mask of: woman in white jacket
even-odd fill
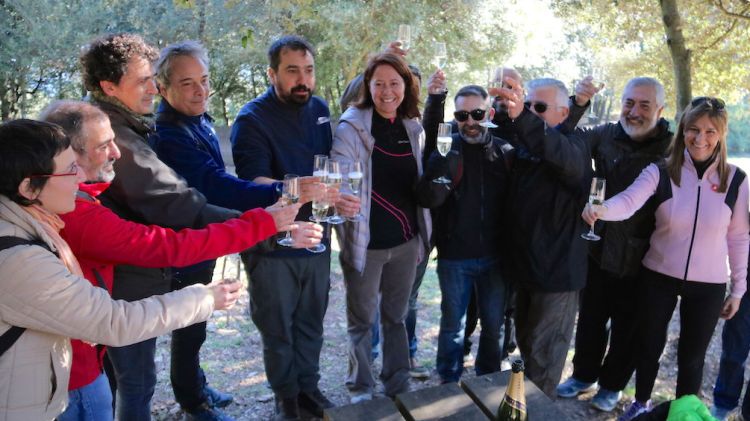
[[[23,332],[0,357],[0,420],[52,420],[63,411],[67,402],[71,357],[70,336],[94,343],[122,346],[141,341],[207,319],[214,310],[227,308],[235,302],[239,293],[240,283],[201,285],[192,286],[167,294],[133,302],[113,301],[105,289],[94,287],[83,277],[77,260],[59,234],[63,224],[57,215],[72,211],[78,186],[83,179],[83,172],[79,170],[69,140],[58,125],[28,120],[18,120],[0,125],[0,237],[16,237],[36,244],[21,244],[0,250],[0,336],[9,332]]]
[[[362,201],[361,205],[362,221],[336,226],[341,248],[340,258],[347,290],[347,310],[349,341],[349,371],[347,383],[352,393],[352,402],[371,399],[375,383],[371,370],[371,328],[375,321],[379,305],[383,340],[383,367],[381,375],[386,395],[392,397],[409,389],[409,351],[404,321],[417,264],[428,249],[430,225],[429,212],[418,205],[415,187],[422,170],[422,153],[424,134],[418,120],[418,85],[405,61],[398,55],[384,53],[371,58],[364,73],[363,88],[358,102],[344,113],[335,132],[331,153],[333,159],[359,160],[363,163]]]
[[[584,220],[591,223],[598,218],[607,221],[625,220],[649,200],[656,200],[655,228],[650,240],[650,247],[643,260],[642,297],[637,335],[640,344],[636,358],[636,399],[619,420],[626,421],[648,410],[650,397],[658,371],[660,357],[665,345],[669,321],[680,296],[680,335],[678,349],[677,397],[698,393],[701,385],[705,354],[719,317],[729,319],[735,314],[746,288],[748,249],[750,242],[748,216],[748,180],[743,171],[727,162],[726,138],[728,117],[724,102],[718,98],[700,97],[694,99],[683,113],[665,166],[649,165],[626,191],[605,201],[602,206],[587,206],[583,213]],[[730,281],[730,292],[726,295],[728,274]]]

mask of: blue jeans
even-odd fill
[[[725,322],[722,334],[722,350],[719,371],[714,390],[714,405],[723,409],[731,410],[738,405],[744,382],[744,372],[745,364],[750,348],[750,294],[746,293],[743,297],[738,311],[733,317]],[[750,396],[746,393],[742,406],[742,413],[744,417],[750,416]]]
[[[117,385],[116,400],[116,420],[149,420],[151,416],[151,400],[153,396],[156,382],[155,364],[154,360],[156,344],[156,337],[148,340],[127,346],[121,347],[107,347],[107,353],[115,372]]]
[[[112,396],[108,379],[103,372],[91,383],[69,392],[69,402],[65,411],[57,417],[57,421],[112,421],[113,417],[112,408]]]
[[[505,300],[508,288],[500,273],[500,269],[497,259],[490,258],[453,260],[438,259],[437,271],[442,296],[440,329],[438,339],[437,370],[443,382],[457,382],[460,378],[463,368],[464,335],[467,309],[472,289],[476,289],[477,302],[481,324],[481,331],[477,356],[475,362],[475,369],[477,376],[500,370]]]

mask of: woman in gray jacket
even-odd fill
[[[58,125],[27,120],[18,120],[0,125],[0,236],[27,242],[0,250],[0,335],[4,335],[1,342],[12,343],[0,356],[0,420],[52,420],[63,411],[67,402],[71,357],[70,336],[94,343],[121,346],[141,341],[207,319],[214,310],[228,308],[237,300],[240,283],[196,285],[164,295],[133,302],[113,301],[105,289],[94,287],[83,278],[80,266],[59,232],[63,225],[58,215],[73,211],[78,184],[84,179],[76,164],[76,157],[65,134]],[[13,332],[20,333],[13,341],[8,340]]]
[[[409,389],[409,350],[404,322],[417,263],[427,257],[430,226],[429,212],[418,205],[415,190],[416,183],[422,172],[422,151],[424,144],[424,133],[418,120],[418,86],[405,61],[398,55],[383,53],[372,58],[367,65],[359,101],[344,113],[335,132],[331,158],[362,162],[364,175],[362,186],[361,211],[364,217],[359,221],[336,226],[341,248],[340,258],[347,290],[347,308],[349,343],[349,371],[347,382],[353,403],[371,399],[375,382],[371,372],[371,327],[375,321],[379,304],[383,341],[383,366],[381,375],[386,395],[392,397]]]

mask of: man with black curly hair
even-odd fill
[[[158,158],[146,141],[153,129],[153,100],[158,91],[154,79],[153,63],[158,57],[158,51],[136,34],[121,33],[104,36],[91,42],[80,57],[83,81],[90,94],[90,101],[102,109],[109,117],[122,157],[113,164],[116,176],[108,190],[99,197],[103,204],[125,219],[145,224],[153,224],[171,228],[201,227],[208,223],[221,221],[237,216],[238,212],[210,205],[202,194],[194,189]],[[156,381],[154,358],[156,341],[153,339],[126,347],[108,348],[108,355],[114,369],[117,386],[116,405],[117,420],[150,420],[150,404]],[[199,404],[185,409],[189,419],[223,420],[231,419],[215,408],[231,403],[232,397],[209,388],[199,366],[198,352],[205,334],[205,323],[176,331],[173,335],[173,341],[180,341],[183,334],[198,346],[181,346],[192,351],[192,357],[181,355],[182,366],[177,370],[194,373],[191,384],[172,384],[175,391],[198,389],[195,393]],[[122,265],[116,267],[112,294],[113,298],[131,301],[166,292],[173,288],[173,278],[170,269],[148,269],[134,266]],[[210,282],[213,263],[204,268]]]

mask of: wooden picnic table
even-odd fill
[[[413,421],[451,420],[462,421],[485,421],[493,419],[494,414],[503,398],[510,376],[510,370],[464,380],[459,384],[452,383],[423,389],[397,395],[395,401],[385,398],[377,399],[356,404],[337,407],[325,411],[324,421],[396,421],[400,420]],[[532,381],[525,379],[526,399],[529,417],[529,421],[546,420],[564,421],[569,419]]]

